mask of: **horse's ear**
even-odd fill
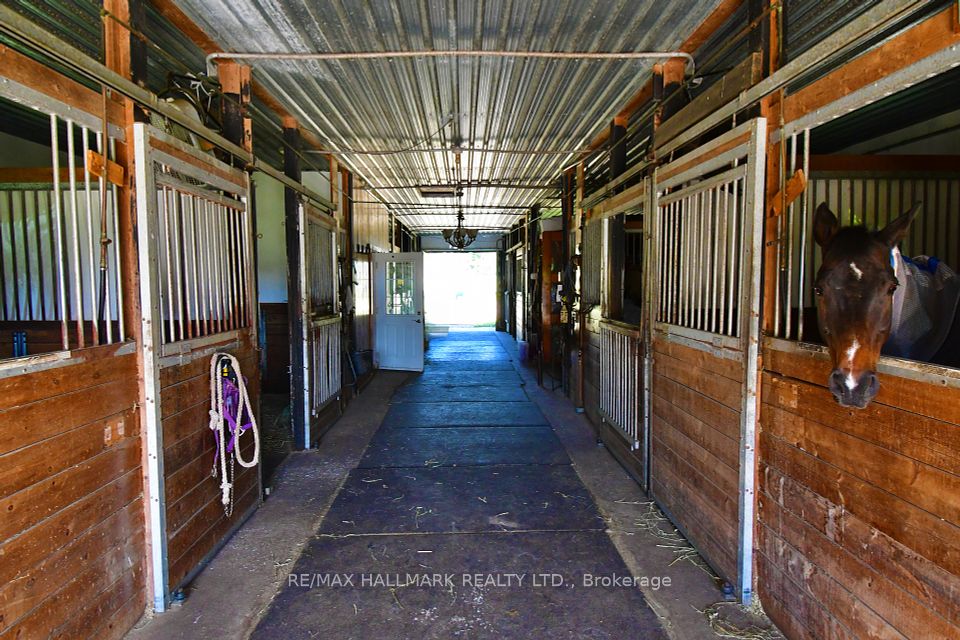
[[[878,233],[879,239],[892,249],[895,246],[905,237],[910,226],[920,209],[921,203],[917,201],[910,210],[902,214],[891,222]]]
[[[823,202],[817,207],[814,218],[813,232],[815,241],[825,250],[839,230],[840,225],[838,220],[825,202]]]

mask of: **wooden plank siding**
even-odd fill
[[[825,386],[830,366],[823,354],[781,350],[765,348],[762,393],[757,557],[760,595],[768,615],[792,637],[960,638],[960,425],[957,418],[958,393],[942,386],[881,372],[880,394],[866,410],[847,409],[836,404]]]
[[[737,575],[740,412],[744,373],[742,363],[674,342],[661,335],[655,335],[653,342],[653,366],[651,424],[651,493],[710,564],[725,580],[735,584]]]
[[[220,479],[211,476],[215,450],[214,438],[209,428],[210,388],[209,374],[211,347],[184,356],[181,363],[160,367],[161,420],[164,448],[165,507],[168,549],[168,586],[173,591],[216,549],[231,530],[259,500],[259,468],[247,469],[235,464],[234,509],[231,518],[226,518],[221,500]],[[258,353],[248,333],[240,332],[238,341],[218,345],[217,350],[233,354],[239,361],[255,411],[259,410],[259,391]],[[241,451],[248,460],[253,454],[253,440],[249,433],[242,440]]]
[[[120,638],[142,613],[144,601],[145,543],[136,354],[119,352],[123,344],[73,351],[68,359],[55,366],[0,379],[0,509],[4,515],[0,527],[0,638]]]

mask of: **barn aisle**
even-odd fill
[[[371,637],[412,638],[490,637],[615,638],[629,628],[635,637],[666,637],[638,588],[585,586],[584,575],[629,577],[629,571],[605,532],[606,525],[559,439],[535,403],[531,402],[506,350],[493,332],[457,331],[431,341],[425,372],[397,390],[385,418],[358,465],[349,474],[323,522],[252,637],[257,638]]]

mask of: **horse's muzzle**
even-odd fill
[[[830,376],[829,387],[834,396],[841,406],[863,409],[873,400],[879,389],[879,380],[873,371],[864,372],[857,380],[852,380],[852,375],[839,369],[835,369]]]

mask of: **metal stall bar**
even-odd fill
[[[600,413],[604,420],[614,426],[624,438],[632,451],[640,448],[639,433],[639,398],[637,391],[640,384],[640,373],[641,333],[640,328],[615,321],[605,319],[600,322],[601,338],[600,367],[601,372],[600,387]]]
[[[74,124],[72,120],[67,120],[67,135],[68,177],[70,201],[70,225],[72,258],[72,287],[75,307],[74,311],[75,315],[78,347],[82,348],[85,346],[83,289],[82,285],[81,256],[79,237],[79,217],[77,209],[77,191],[75,153]]]
[[[740,334],[744,352],[744,390],[742,395],[740,465],[738,576],[738,591],[742,603],[749,606],[753,593],[753,560],[756,488],[756,429],[757,425],[761,294],[760,278],[763,247],[765,146],[767,140],[765,119],[759,118],[753,121],[744,188],[743,219],[743,246],[741,251],[740,298]]]
[[[62,345],[64,350],[69,349],[68,310],[66,289],[65,285],[64,262],[65,256],[63,242],[63,218],[60,173],[59,132],[58,119],[56,115],[50,114],[51,130],[53,183],[54,217],[55,253],[57,286],[59,293],[59,307],[61,322],[61,329]]]
[[[160,351],[164,340],[161,303],[159,228],[161,200],[165,200],[165,193],[158,194],[155,178],[155,169],[148,142],[149,136],[147,126],[138,122],[134,127],[135,173],[137,193],[149,195],[137,199],[137,229],[139,252],[141,318],[141,354],[143,369],[144,404],[142,408],[146,441],[147,504],[148,508],[153,606],[155,612],[165,612],[169,601],[166,522],[163,449],[163,434],[161,426],[160,387]]]

